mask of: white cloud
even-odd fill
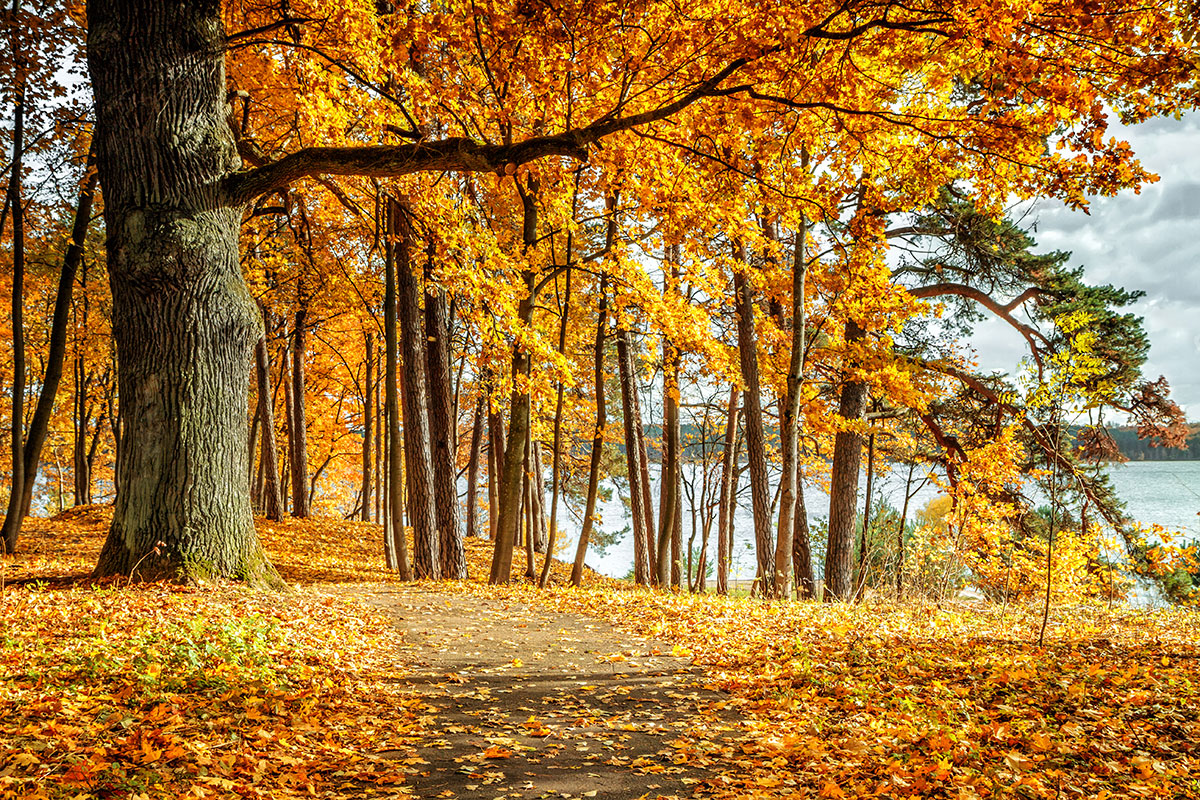
[[[1084,267],[1086,279],[1092,283],[1108,283],[1147,294],[1132,310],[1144,316],[1152,348],[1145,371],[1149,378],[1165,375],[1173,386],[1173,397],[1193,418],[1200,417],[1200,277],[1200,114],[1191,114],[1181,120],[1163,119],[1130,128],[1113,125],[1110,134],[1128,140],[1145,166],[1160,176],[1160,182],[1144,187],[1141,193],[1125,192],[1117,196],[1094,198],[1089,214],[1068,209],[1057,202],[1038,202],[1023,222],[1035,224],[1039,251],[1071,250],[1070,265]],[[1020,355],[1022,340],[1002,323],[992,322],[980,327],[973,343],[979,353],[980,367],[1013,370]]]

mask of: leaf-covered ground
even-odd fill
[[[777,604],[642,592],[592,576],[583,590],[490,587],[474,582],[402,588],[380,565],[377,527],[327,520],[260,525],[266,545],[294,591],[269,595],[228,587],[198,589],[87,580],[102,539],[108,511],[93,506],[54,520],[31,520],[18,558],[0,563],[0,798],[399,796],[616,797],[689,793],[725,797],[1200,797],[1200,619],[1195,612],[1146,612],[1104,607],[1056,608],[1044,649],[1032,645],[1039,619],[1030,609],[975,606]],[[489,546],[481,542],[468,546],[473,575],[485,575]],[[569,777],[533,779],[559,765]],[[625,784],[588,764],[621,771]]]

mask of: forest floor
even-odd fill
[[[782,797],[1200,797],[1200,619],[1195,612],[1096,606],[1055,607],[1045,647],[1032,646],[1040,619],[1033,608],[873,603],[828,606],[648,592],[589,573],[581,590],[566,587],[567,566],[555,564],[551,590],[467,582],[403,584],[381,566],[378,527],[326,519],[259,524],[264,543],[292,591],[268,594],[233,586],[186,587],[89,579],[111,511],[89,506],[50,520],[30,520],[17,558],[0,560],[0,798],[359,797],[527,798]],[[468,542],[471,573],[486,576],[490,544]]]

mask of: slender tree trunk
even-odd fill
[[[545,553],[548,541],[548,520],[545,512],[544,473],[541,455],[541,443],[536,441],[531,443],[531,459],[534,511],[536,525],[534,529],[534,551],[540,553]]]
[[[88,3],[87,52],[96,111],[94,135],[104,207],[120,393],[119,487],[112,526],[96,567],[97,576],[137,573],[140,579],[198,579],[233,577],[253,582],[278,583],[255,534],[250,506],[245,427],[251,353],[262,332],[258,311],[242,278],[238,241],[243,208],[230,203],[218,186],[240,163],[227,123],[224,33],[215,4],[160,3],[147,0],[94,0]]]
[[[866,408],[867,384],[851,381],[843,385],[840,399],[839,414],[845,421],[845,427],[836,434],[831,477],[829,523],[825,571],[825,600],[849,599],[853,591],[852,573],[853,569],[852,555],[857,511],[857,497],[863,435],[856,428]],[[845,339],[848,344],[861,340],[866,332],[851,319],[845,326]]]
[[[671,549],[672,567],[672,586],[677,589],[681,588],[682,575],[681,571],[683,550],[682,546],[683,520],[684,513],[683,508],[683,493],[677,481],[676,485],[674,514],[675,522],[672,531]]]
[[[105,398],[108,422],[114,445],[114,464],[113,475],[114,497],[120,494],[122,485],[120,469],[122,461],[123,447],[123,435],[124,425],[121,410],[121,404],[115,387],[110,384],[106,389]],[[119,373],[116,362],[116,355],[114,346],[109,367],[114,372]]]
[[[660,463],[660,502],[656,573],[659,586],[679,586],[682,521],[676,513],[681,497],[679,395],[680,353],[672,342],[664,335],[663,346],[663,406],[662,445]],[[678,294],[679,245],[670,245],[666,248],[664,270],[664,294]]]
[[[911,486],[915,463],[910,462],[905,485],[905,496],[896,537],[897,551],[896,590],[896,598],[900,600],[903,596],[904,563],[905,559],[905,544],[904,537],[909,507],[912,496]]]
[[[291,496],[287,489],[290,485],[292,471],[295,432],[294,434],[295,421],[290,362],[290,348],[288,341],[286,326],[286,318],[280,324],[284,340],[280,350],[280,384],[282,384],[284,397],[284,418],[288,441],[287,459],[283,463],[283,470],[281,476],[280,490],[284,513],[290,513],[291,507],[289,503]]]
[[[92,203],[97,177],[89,158],[88,173],[80,193],[72,229],[72,235],[65,254],[56,294],[45,372],[24,447],[24,484],[22,502],[22,517],[30,513],[32,495],[42,451],[49,429],[50,420],[62,375],[66,348],[67,328],[76,273],[82,260],[83,248],[91,216]]]
[[[736,441],[739,413],[739,389],[735,386],[731,386],[728,404],[724,442],[718,512],[718,541],[717,592],[722,595],[727,595],[729,590],[730,544],[732,537],[731,529],[735,504]]]
[[[393,229],[396,233],[397,316],[399,324],[403,366],[401,385],[404,426],[405,466],[408,520],[414,532],[414,572],[416,579],[436,579],[441,577],[440,543],[434,507],[434,473],[429,420],[429,394],[426,371],[426,339],[420,302],[420,290],[412,261],[414,236],[408,215],[410,211],[397,202],[392,203],[394,218]]]
[[[258,439],[261,416],[259,395],[261,391],[256,384],[256,390],[252,416],[248,432],[248,462],[245,466],[247,473],[247,477],[251,487],[251,507],[257,515],[260,507],[260,497],[255,484],[255,476],[256,466],[261,463],[258,457]],[[256,373],[250,377],[256,379]]]
[[[479,538],[481,534],[479,519],[478,491],[479,471],[486,410],[486,392],[481,386],[477,393],[476,407],[473,422],[467,473],[467,481],[466,502],[467,506],[466,525],[466,536]]]
[[[402,234],[396,229],[399,215],[394,206],[394,200],[388,197],[385,224],[386,229],[384,318],[385,338],[385,412],[387,427],[386,445],[387,471],[386,499],[384,507],[386,534],[394,566],[403,581],[412,580],[413,575],[408,556],[407,543],[402,515],[403,475],[401,469],[402,452],[400,418],[400,401],[398,393],[399,367],[399,339],[397,319],[397,258],[401,245],[397,238]],[[409,264],[403,263],[399,267],[406,270]]]
[[[794,533],[793,550],[793,566],[796,578],[796,591],[797,599],[808,599],[814,596],[816,587],[813,569],[810,539],[810,531],[804,491],[804,472],[797,458],[795,488]]]
[[[758,576],[763,595],[769,597],[774,594],[774,551],[770,520],[769,492],[765,450],[765,435],[762,412],[755,326],[753,290],[745,273],[746,265],[744,248],[739,242],[737,260],[742,267],[734,273],[735,290],[738,300],[738,346],[741,369],[746,388],[743,400],[745,417],[746,445],[751,483],[751,496],[754,521]]]
[[[265,336],[259,342],[256,348],[256,368],[259,398],[259,413],[262,418],[263,429],[260,462],[264,476],[264,509],[267,518],[276,521],[283,520],[283,509],[280,480],[278,468],[278,451],[275,438],[274,408],[270,382],[269,353]],[[269,312],[263,307],[264,328],[270,328],[266,324]]]
[[[536,477],[535,457],[536,449],[532,441],[531,427],[527,432],[525,452],[524,477],[524,493],[526,512],[526,533],[524,541],[526,557],[526,569],[524,575],[527,579],[533,580],[536,576],[535,554],[539,513],[535,492],[537,483],[540,482],[540,474]]]
[[[644,451],[639,431],[641,420],[637,399],[636,376],[634,372],[628,331],[623,329],[617,332],[617,347],[623,411],[627,471],[629,480],[631,509],[633,520],[635,582],[641,585],[650,584],[652,573],[649,558],[649,545],[653,524],[648,514],[647,494],[642,487],[642,461]]]
[[[552,495],[547,547],[545,558],[539,580],[539,586],[544,589],[548,582],[557,538],[558,512],[560,485],[561,450],[561,435],[564,389],[563,383],[560,379],[557,389],[552,446]],[[568,266],[565,278],[565,288],[561,311],[558,350],[560,357],[565,353],[570,310],[572,283],[572,271]],[[569,261],[572,252],[571,237],[568,235],[567,256]]]
[[[503,460],[505,449],[503,425],[500,414],[494,409],[489,393],[488,404],[488,493],[489,515],[489,539],[494,541],[497,535],[499,516],[499,497],[501,485],[500,474],[503,467]]]
[[[362,474],[361,491],[361,521],[368,522],[371,518],[372,486],[373,478],[372,467],[373,425],[373,394],[372,390],[375,378],[373,369],[375,344],[373,332],[368,331],[365,335],[365,374],[362,394],[363,402]]]
[[[797,549],[795,545],[795,527],[798,497],[802,491],[798,488],[799,474],[798,446],[800,427],[800,406],[803,377],[806,317],[804,304],[806,271],[805,243],[807,230],[806,222],[803,218],[794,243],[792,278],[791,350],[786,381],[786,392],[781,404],[780,436],[781,440],[781,489],[775,557],[775,595],[785,599],[791,595],[792,563]],[[801,580],[802,568],[796,570],[797,580]],[[805,590],[800,589],[799,596],[806,597]],[[811,581],[811,566],[808,570]]]
[[[91,475],[86,462],[86,445],[91,406],[86,395],[89,384],[85,372],[82,358],[77,356],[73,361],[74,397],[73,426],[73,468],[75,505],[90,504]]]
[[[310,515],[310,491],[307,443],[306,397],[306,376],[305,371],[306,353],[308,298],[302,286],[299,291],[298,305],[293,325],[292,385],[293,409],[291,448],[292,500],[292,513],[294,517],[305,518]]]
[[[383,499],[386,493],[385,488],[386,472],[383,449],[384,435],[387,425],[383,412],[382,388],[383,380],[378,376],[373,389],[375,416],[376,423],[375,427],[374,462],[376,466],[373,519],[376,524],[381,524],[383,517]],[[377,370],[383,366],[381,357],[377,366]]]
[[[25,103],[25,90],[23,80],[16,93],[10,179],[7,192],[13,222],[11,315],[13,356],[13,383],[11,413],[11,449],[12,471],[9,501],[0,537],[4,553],[15,553],[22,522],[22,510],[26,479],[24,453],[25,339],[23,319],[24,252],[25,246],[22,188]],[[18,0],[13,0],[12,11],[14,23],[20,8]]]
[[[594,394],[596,406],[595,424],[590,456],[587,495],[583,524],[572,569],[571,582],[575,587],[581,585],[585,557],[595,521],[599,479],[605,434],[606,414],[604,359],[604,350],[607,326],[607,275],[602,272],[598,292],[598,308],[596,332],[594,342]]]
[[[513,386],[510,398],[510,418],[507,442],[499,482],[498,519],[489,581],[494,584],[506,584],[510,582],[514,548],[521,523],[520,510],[524,472],[523,468],[525,440],[529,437],[531,400],[528,388],[531,360],[529,351],[514,341],[511,362]],[[523,229],[524,255],[528,256],[537,242],[537,209],[535,201],[536,183],[530,177],[529,189],[524,189],[516,182],[523,206]],[[517,324],[527,330],[532,324],[536,297],[534,272],[527,268],[522,275],[524,291],[518,305]]]
[[[860,599],[865,591],[867,562],[868,534],[871,518],[871,510],[873,495],[874,464],[875,458],[875,434],[871,433],[868,438],[868,451],[867,476],[862,527],[857,562],[856,599]]]
[[[427,267],[424,317],[426,342],[426,362],[430,443],[433,472],[433,502],[439,539],[440,573],[444,579],[466,579],[467,573],[462,532],[459,521],[459,504],[457,492],[456,435],[457,422],[450,368],[451,358],[448,302],[444,291],[433,284],[431,269]]]

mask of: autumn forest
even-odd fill
[[[1143,369],[1151,348],[1137,286],[1099,283],[1071,253],[1039,247],[1029,202],[1075,207],[1159,181],[1113,129],[1190,113],[1200,102],[1198,12],[1187,0],[659,2],[507,0],[402,4],[385,0],[8,0],[3,11],[0,295],[4,295],[0,480],[0,797],[923,797],[1200,796],[1197,542],[1130,514],[1107,469],[1125,448],[1186,448],[1190,429],[1164,378]],[[1024,351],[1009,374],[980,368],[974,344],[983,324],[1001,324]],[[615,547],[630,554],[623,581],[597,573],[595,558]]]

